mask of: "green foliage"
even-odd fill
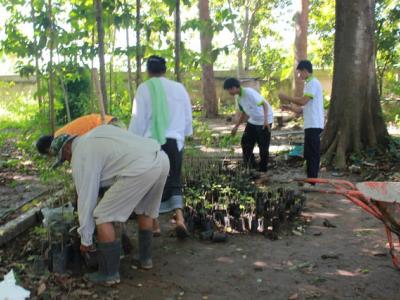
[[[335,24],[335,1],[325,0],[310,0],[309,23],[309,28],[310,32],[309,39],[310,43],[309,47],[310,59],[315,66],[331,68],[333,64],[333,59]]]
[[[382,107],[385,120],[387,123],[391,123],[396,125],[396,126],[400,127],[400,108],[399,101],[393,100],[395,101],[382,101]]]
[[[68,186],[71,181],[71,177],[65,175],[65,169],[61,168],[56,170],[50,168],[53,162],[53,160],[39,154],[35,145],[38,138],[43,135],[48,133],[48,124],[47,118],[44,118],[42,114],[38,113],[37,105],[32,96],[33,92],[28,89],[21,89],[21,87],[17,87],[12,83],[0,83],[0,88],[5,95],[0,101],[0,147],[2,147],[2,151],[12,151],[12,156],[0,167],[23,173],[33,174],[32,172],[38,173],[39,177],[44,183],[55,184],[63,181],[64,186]]]
[[[58,123],[63,124],[67,123],[67,119],[64,96],[61,84],[64,84],[69,104],[71,116],[71,120],[91,112],[90,111],[91,80],[91,75],[88,69],[70,63],[68,64],[62,64],[58,66],[59,74],[59,81],[57,87],[57,101],[60,108],[57,112],[57,119]]]
[[[379,92],[382,97],[384,93],[383,81],[390,76],[390,69],[400,61],[400,8],[397,1],[389,0],[378,0],[376,3],[376,32],[375,32],[377,43],[377,71],[379,86]],[[385,93],[391,93],[392,91],[386,89]]]
[[[272,105],[277,106],[279,103],[277,96],[277,90],[282,87],[282,81],[290,76],[293,69],[292,66],[293,65],[292,60],[285,57],[285,51],[282,49],[274,49],[267,46],[261,48],[257,50],[257,56],[254,57],[254,64],[258,72],[262,77],[265,83],[264,84],[261,92]]]

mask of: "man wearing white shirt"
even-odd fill
[[[164,58],[153,55],[148,58],[147,63],[147,71],[150,79],[139,85],[135,97],[131,122],[128,130],[138,135],[155,139],[160,144],[162,149],[167,153],[170,161],[170,172],[165,186],[160,208],[160,213],[163,213],[175,210],[176,216],[176,231],[178,238],[186,238],[188,234],[185,224],[182,210],[184,206],[181,178],[181,172],[185,137],[192,135],[193,131],[192,126],[192,109],[189,96],[185,88],[181,83],[164,78],[166,71],[166,62]],[[159,225],[157,220],[154,220],[154,234],[159,235]]]
[[[240,86],[240,82],[235,78],[229,78],[224,81],[224,88],[229,94],[238,98],[238,105],[241,113],[237,122],[232,130],[232,135],[236,134],[238,128],[243,121],[248,118],[244,133],[241,142],[244,164],[253,168],[255,165],[255,160],[253,152],[255,144],[258,144],[260,155],[259,172],[267,172],[268,168],[269,150],[271,135],[271,130],[273,119],[273,113],[271,105],[254,89]]]
[[[318,176],[320,161],[320,136],[323,130],[324,126],[323,92],[320,82],[312,75],[313,71],[311,62],[307,60],[301,60],[297,66],[298,76],[305,81],[304,92],[301,97],[293,97],[280,93],[279,97],[281,100],[293,103],[296,106],[290,105],[282,105],[282,108],[296,112],[303,112],[304,122],[304,130],[305,134],[304,143],[304,157],[306,161],[308,178],[317,178]]]

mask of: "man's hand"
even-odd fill
[[[263,128],[268,130],[268,132],[271,132],[271,129],[269,124],[267,120],[266,122],[265,120]]]
[[[231,133],[231,135],[234,136],[236,135],[238,128],[238,126],[236,125],[232,128]]]
[[[290,104],[282,104],[281,107],[282,110],[287,111],[292,111],[292,108]]]
[[[82,245],[81,243],[80,247],[80,251],[83,253],[89,252],[93,252],[97,250],[96,249],[94,245],[93,244],[88,246]]]
[[[283,93],[279,93],[278,96],[281,101],[291,102],[291,97],[290,97]]]

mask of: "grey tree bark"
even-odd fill
[[[142,53],[141,44],[141,0],[136,0],[136,88],[138,87],[142,80],[141,75]],[[132,105],[133,103],[133,97],[132,99]]]
[[[181,30],[180,9],[180,0],[176,0],[175,15],[175,69],[174,67],[175,73],[176,81],[181,82],[180,65],[180,58],[181,46],[180,48],[181,42]]]
[[[104,38],[103,15],[103,11],[102,4],[101,0],[95,0],[96,10],[96,18],[98,37],[98,44],[100,72],[100,85],[104,106],[106,114],[108,110],[107,91],[106,82],[105,57],[104,59]]]
[[[326,127],[322,141],[322,147],[327,163],[341,169],[346,167],[347,158],[350,153],[356,153],[369,148],[387,147],[388,134],[383,117],[378,94],[375,65],[374,20],[375,0],[336,0],[336,31],[335,38],[333,86],[331,100]]]
[[[212,57],[211,59],[210,54],[212,51],[212,45],[213,33],[211,24],[209,4],[209,0],[199,0],[199,11],[200,21],[205,25],[201,26],[200,35],[201,44],[202,62],[202,88],[204,100],[205,116],[208,117],[214,117],[218,115],[218,105],[216,93],[215,82]]]
[[[308,25],[309,0],[296,0],[299,2],[298,5],[299,8],[295,15],[296,22],[295,37],[295,48],[294,55],[295,53],[294,76],[294,92],[295,96],[302,96],[304,88],[304,82],[298,78],[297,74],[296,69],[297,64],[302,60],[307,59],[307,47]]]
[[[54,136],[55,130],[55,118],[54,95],[54,83],[53,60],[54,38],[53,26],[52,5],[52,1],[48,0],[47,6],[48,5],[47,9],[49,24],[49,45],[50,55],[48,67],[49,77],[48,89],[49,91],[49,118],[51,130],[51,132]]]
[[[41,74],[39,66],[39,60],[40,54],[39,52],[37,40],[35,27],[36,21],[35,10],[34,1],[32,0],[30,1],[31,7],[31,14],[34,43],[35,49],[35,73],[36,77],[37,95],[39,109],[42,114],[44,110],[43,103],[43,97],[41,93]]]

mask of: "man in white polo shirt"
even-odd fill
[[[271,130],[273,119],[273,113],[271,105],[254,89],[240,86],[240,82],[235,78],[229,78],[224,81],[224,88],[230,95],[238,97],[238,105],[241,113],[237,122],[232,130],[232,135],[235,135],[240,124],[248,117],[247,123],[245,129],[241,142],[244,164],[253,168],[255,165],[255,160],[253,152],[255,144],[257,143],[260,153],[260,157],[259,172],[267,172],[268,168],[269,150],[271,135]]]
[[[291,102],[289,105],[282,105],[282,108],[296,112],[303,112],[305,137],[304,140],[304,157],[306,161],[308,178],[317,178],[320,164],[320,136],[324,127],[324,119],[323,96],[322,88],[320,82],[312,75],[313,71],[311,62],[307,60],[301,60],[296,68],[299,78],[305,81],[304,92],[302,97],[293,97],[280,93],[279,96],[280,100]],[[293,107],[292,103],[295,104]]]

